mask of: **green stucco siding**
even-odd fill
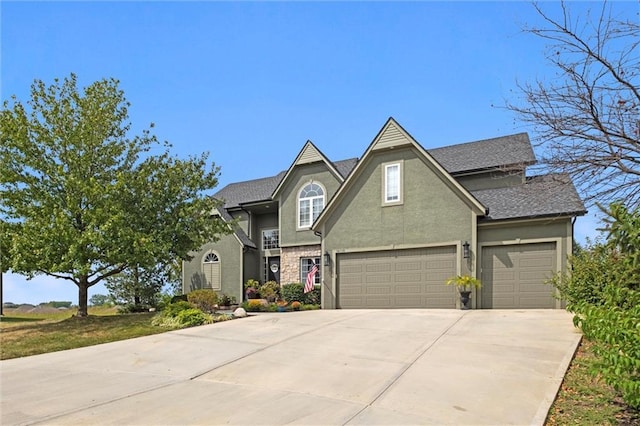
[[[185,294],[197,289],[202,288],[203,282],[202,263],[203,257],[209,250],[213,250],[217,253],[220,260],[221,274],[221,290],[215,290],[219,293],[223,293],[231,296],[235,296],[238,301],[242,301],[242,248],[239,242],[234,235],[224,235],[217,243],[207,243],[196,253],[191,261],[184,263],[183,278],[184,276],[183,291]]]
[[[278,229],[278,212],[266,214],[253,214],[252,218],[253,224],[252,223],[253,230],[252,239],[255,243],[259,250],[262,250],[262,231],[269,229]]]
[[[465,240],[470,240],[472,235],[472,217],[470,208],[417,154],[413,149],[402,149],[373,155],[370,160],[326,222],[325,231],[325,247],[329,250],[334,250],[388,246],[402,244],[427,244]],[[402,205],[382,206],[382,164],[403,160],[403,201]]]
[[[337,177],[328,170],[326,164],[322,162],[312,164],[298,165],[293,169],[280,193],[279,204],[280,202],[280,240],[281,246],[291,246],[311,244],[319,244],[319,238],[310,230],[300,230],[297,228],[298,222],[297,212],[298,194],[301,189],[308,183],[312,181],[321,185],[325,190],[325,207],[339,187],[340,183]]]
[[[391,250],[406,247],[444,246],[472,240],[475,226],[471,208],[459,190],[449,182],[425,159],[414,148],[403,148],[372,154],[359,174],[326,220],[323,230],[324,250],[330,253],[352,252],[362,250]],[[402,160],[402,205],[382,206],[383,164]],[[336,256],[331,265],[323,268],[323,308],[336,308],[336,295],[331,292],[336,282]],[[462,273],[471,273],[468,262],[461,262]]]
[[[521,221],[509,224],[509,223],[486,225],[482,225],[478,226],[478,243],[483,245],[496,244],[506,242],[512,243],[517,242],[525,243],[529,241],[541,241],[560,238],[560,243],[558,248],[560,251],[560,270],[566,270],[567,266],[567,259],[572,251],[572,227],[570,218],[560,218],[558,219],[540,220],[527,222]]]
[[[456,177],[456,180],[469,191],[507,187],[521,185],[524,183],[524,172],[513,171],[515,172],[493,172]]]
[[[246,212],[242,211],[235,211],[231,213],[231,215],[237,222],[238,226],[248,235],[250,234],[249,225],[250,221],[249,220],[249,216]]]

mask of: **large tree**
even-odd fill
[[[160,296],[163,289],[167,289],[170,294],[175,294],[175,287],[179,278],[175,273],[175,262],[172,264],[159,264],[152,266],[147,266],[143,267],[138,265],[132,266],[121,272],[108,278],[105,285],[109,292],[110,298],[119,304],[127,306],[130,309],[136,311],[150,307],[155,307],[160,300]]]
[[[31,88],[31,95],[26,106],[14,97],[4,102],[0,115],[0,219],[13,225],[9,238],[9,270],[29,276],[43,274],[72,281],[79,289],[79,316],[86,316],[88,288],[135,265],[152,265],[168,263],[178,258],[188,258],[188,253],[228,230],[227,225],[210,215],[216,203],[204,193],[217,185],[217,167],[207,165],[207,154],[182,160],[171,156],[166,143],[162,146],[148,129],[132,138],[128,118],[128,104],[115,79],[100,80],[79,91],[76,76],[72,74],[62,81],[56,79],[52,85],[36,80]],[[161,153],[151,154],[152,149]]]
[[[550,6],[551,9],[559,6],[561,13],[556,17],[533,4],[544,24],[526,27],[525,31],[547,42],[546,58],[556,71],[555,76],[519,85],[522,97],[507,104],[507,108],[516,112],[520,119],[534,128],[537,143],[542,147],[542,160],[551,170],[570,174],[588,201],[607,203],[619,199],[631,207],[640,204],[640,69],[640,26],[637,13],[632,16],[617,16],[614,5],[593,3],[595,13],[582,16],[574,15],[565,3]]]

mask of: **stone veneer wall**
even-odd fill
[[[282,247],[280,257],[280,284],[283,285],[300,282],[300,258],[305,257],[321,257],[321,245],[312,245],[309,246]]]

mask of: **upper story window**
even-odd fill
[[[398,162],[396,163],[383,164],[383,204],[402,204],[402,162]]]
[[[279,229],[270,229],[268,230],[262,230],[262,246],[263,250],[274,249],[279,248]]]
[[[315,220],[320,214],[324,207],[325,195],[324,189],[318,184],[314,183],[310,183],[303,187],[299,194],[298,201],[298,228],[309,228]]]

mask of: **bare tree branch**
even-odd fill
[[[517,85],[522,95],[519,99],[507,102],[506,108],[516,113],[521,121],[533,128],[535,134],[534,143],[543,151],[542,162],[550,171],[570,174],[587,202],[607,203],[617,199],[632,207],[640,205],[640,27],[636,17],[614,18],[611,5],[605,2],[596,17],[573,17],[567,4],[561,3],[561,17],[554,18],[537,4],[533,6],[546,24],[540,27],[525,27],[524,31],[548,41],[546,59],[558,71],[555,77]]]

